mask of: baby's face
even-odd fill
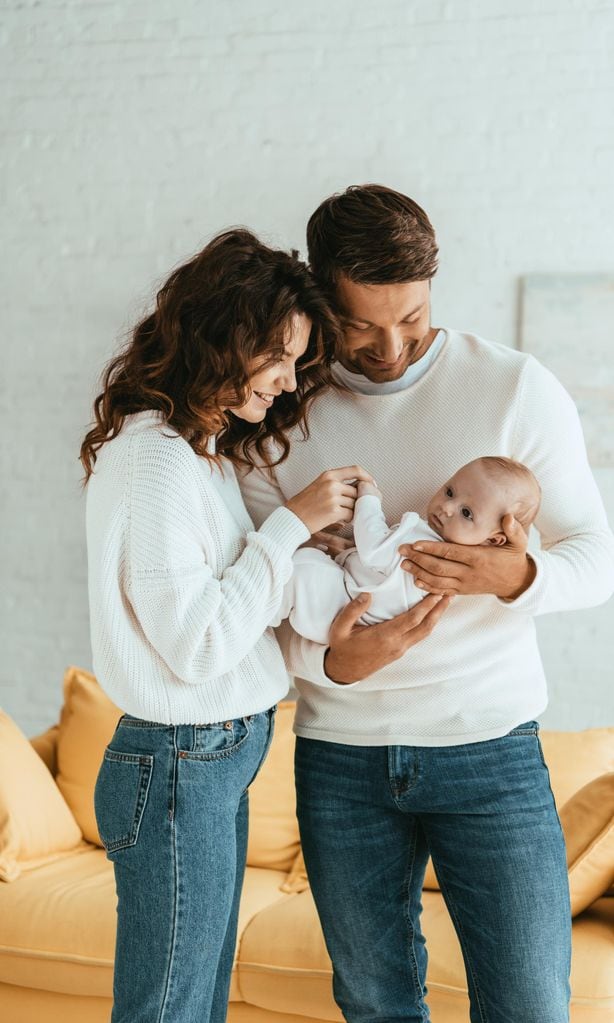
[[[501,529],[501,520],[511,505],[512,499],[504,487],[485,472],[478,464],[473,463],[462,468],[448,481],[439,490],[430,501],[427,512],[428,525],[445,540],[454,543],[469,545],[481,545],[506,542]]]

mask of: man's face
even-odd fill
[[[375,285],[354,283],[342,275],[336,285],[336,298],[344,333],[344,340],[340,360],[348,370],[362,374],[375,383],[392,381],[401,377],[409,365],[417,361],[428,349],[437,332],[430,327],[430,292],[429,281],[423,281]]]

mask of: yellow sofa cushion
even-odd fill
[[[294,779],[294,754],[295,738],[292,728],[296,704],[292,701],[284,701],[278,705],[276,717],[274,738],[266,760],[250,790],[250,824],[247,857],[247,863],[252,866],[289,871],[299,851],[300,841],[296,812],[296,803]]]
[[[310,891],[304,891],[265,909],[246,926],[241,943],[238,967],[240,988],[245,1001],[271,1011],[291,1013],[299,1006],[302,1015],[321,1020],[341,1020],[342,1016],[332,998],[330,961],[318,922],[316,910]],[[608,1008],[614,1011],[614,972],[612,968],[612,935],[614,931],[614,899],[603,898],[574,923],[571,983],[572,987],[572,1005],[580,1010],[573,1018],[584,1019],[583,1008],[589,1013]],[[452,923],[440,892],[423,892],[422,926],[426,937],[429,956],[427,981],[433,1018],[440,1019],[439,1009],[442,1005],[455,1009],[454,1019],[468,1019],[467,986],[462,954]]]
[[[57,743],[57,769],[56,782],[88,842],[102,846],[95,818],[93,794],[96,780],[105,748],[112,736],[122,712],[103,691],[93,675],[77,667],[69,667],[64,676],[64,703],[61,714]]]
[[[80,829],[48,769],[19,728],[6,713],[0,711],[0,881],[15,881],[23,869],[30,869],[53,857],[57,857],[80,845],[82,838]]]
[[[104,850],[90,846],[83,852],[42,867],[23,876],[14,884],[0,889],[0,982],[40,990],[111,998],[116,925],[116,899],[113,866],[106,858]],[[245,927],[262,909],[286,897],[279,890],[284,877],[283,872],[248,868],[240,906],[238,933],[239,939]],[[231,1000],[241,999],[235,970],[232,981]]]
[[[560,812],[560,817],[565,836],[572,908],[573,916],[590,905],[614,883],[614,772],[603,775],[585,786],[564,805]]]

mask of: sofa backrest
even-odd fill
[[[30,741],[52,772],[86,839],[100,846],[93,805],[94,787],[104,748],[111,740],[116,723],[122,713],[101,689],[93,675],[79,668],[68,668],[64,682],[64,704],[59,723]],[[292,730],[294,704],[288,700],[279,705],[274,739],[266,762],[250,790],[250,831],[247,864],[285,871],[289,870],[299,849],[299,834],[295,814],[295,799],[293,773],[294,736]],[[545,758],[549,767],[553,792],[559,808],[589,781],[614,770],[614,728],[599,728],[576,732],[544,731],[541,735]]]

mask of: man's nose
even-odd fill
[[[402,354],[404,346],[402,334],[398,328],[383,328],[380,334],[377,352],[377,357],[382,361],[388,363],[396,362]]]

